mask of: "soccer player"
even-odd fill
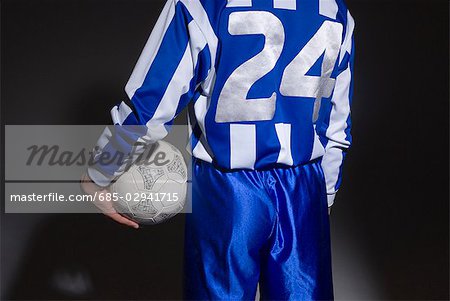
[[[143,149],[142,143],[151,144],[166,136],[168,127],[182,110],[189,104],[193,161],[193,213],[187,215],[185,239],[185,295],[187,299],[231,300],[254,299],[258,282],[263,300],[333,300],[328,211],[341,184],[342,165],[347,150],[351,144],[350,113],[354,49],[353,44],[354,21],[342,0],[168,0],[126,86],[128,99],[111,109],[112,119],[117,126],[140,125],[144,130],[134,131],[124,129],[112,134],[106,132],[99,141],[99,152],[141,153]],[[105,190],[112,180],[123,172],[123,166],[92,166],[85,177],[84,189],[90,193]],[[117,221],[134,227],[138,225],[115,212],[112,208],[106,208],[106,213]]]

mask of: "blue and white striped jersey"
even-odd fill
[[[112,118],[115,125],[142,125],[146,130],[133,132],[125,130],[110,136],[106,131],[99,141],[99,151],[130,150],[135,141],[154,142],[167,136],[167,127],[182,110],[189,105],[193,156],[226,169],[260,169],[280,165],[299,165],[321,157],[329,196],[329,206],[333,203],[334,195],[340,185],[341,169],[346,151],[351,143],[350,105],[352,96],[353,51],[353,37],[354,21],[342,0],[168,0],[158,20],[125,88],[129,98],[111,110]],[[124,170],[120,167],[95,166],[89,169],[90,178],[104,187]]]

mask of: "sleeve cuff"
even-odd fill
[[[105,187],[109,186],[114,178],[114,177],[109,178],[97,170],[91,167],[90,166],[87,170],[87,173],[91,180],[97,184],[98,186]]]
[[[332,193],[334,194],[327,194],[327,199],[328,207],[330,207],[334,204],[334,200],[336,195],[336,193]]]

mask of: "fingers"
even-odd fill
[[[96,191],[97,192],[93,193],[94,199],[94,205],[99,208],[101,212],[115,221],[121,224],[137,229],[139,228],[139,224],[123,216],[116,211],[112,203],[112,201],[108,201],[105,196],[110,192],[106,189]]]
[[[95,185],[93,181],[89,177],[86,173],[82,175],[80,183],[82,190],[86,193],[91,194],[94,198],[94,205],[98,207],[104,214],[112,219],[117,222],[124,225],[137,229],[139,228],[139,224],[121,215],[115,210],[113,205],[112,205],[111,201],[107,201],[107,198],[105,197],[109,192],[108,190],[102,187]]]
[[[117,212],[114,207],[111,201],[98,201],[96,202],[95,202],[97,206],[103,213],[104,214],[117,222],[124,225],[137,229],[139,228],[139,225],[135,222],[125,217]],[[105,191],[100,192],[105,194]]]
[[[139,225],[135,222],[123,216],[118,213],[105,213],[105,215],[109,217],[119,223],[133,228],[138,229],[139,227]]]

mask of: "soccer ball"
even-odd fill
[[[147,225],[158,224],[167,220],[179,213],[183,208],[186,200],[187,188],[187,166],[180,151],[175,147],[169,143],[164,141],[159,141],[153,145],[141,155],[139,159],[132,165],[111,185],[111,191],[114,201],[114,206],[116,211],[127,216],[140,224]]]

